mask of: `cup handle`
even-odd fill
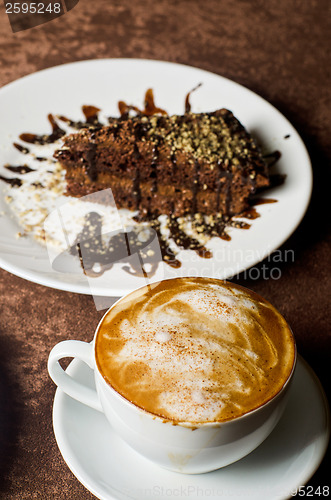
[[[50,353],[48,361],[48,370],[50,376],[57,386],[67,394],[78,401],[94,409],[103,412],[102,408],[96,391],[77,381],[64,371],[59,363],[59,360],[66,357],[70,357],[77,358],[84,362],[92,369],[94,369],[94,361],[93,344],[74,340],[67,340],[59,343],[54,347]]]

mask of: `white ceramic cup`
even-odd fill
[[[272,431],[283,413],[287,399],[290,384],[295,368],[295,361],[291,373],[281,390],[268,402],[242,416],[226,422],[213,422],[197,424],[181,423],[175,424],[136,406],[117,392],[105,381],[96,364],[94,346],[96,342],[89,343],[73,340],[59,342],[51,351],[48,362],[49,373],[55,384],[67,394],[82,403],[102,412],[114,429],[126,443],[143,456],[164,468],[178,472],[191,474],[208,472],[228,465],[244,457],[258,447]],[[75,357],[86,363],[94,371],[96,391],[74,380],[60,367],[59,360],[66,357]],[[108,312],[107,311],[97,327],[95,339],[100,326]],[[122,297],[110,309],[116,308]]]

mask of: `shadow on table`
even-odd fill
[[[0,351],[2,354],[2,362],[0,366],[0,494],[6,491],[9,481],[9,472],[15,457],[18,452],[18,434],[20,426],[20,420],[17,402],[18,394],[14,395],[15,381],[11,380],[9,376],[9,371],[5,360],[9,358],[6,355],[6,349],[1,340],[1,330],[0,332]]]

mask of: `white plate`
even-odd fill
[[[261,261],[282,244],[298,226],[308,206],[312,187],[312,174],[310,161],[303,142],[293,127],[281,113],[263,99],[247,89],[220,76],[196,68],[165,62],[128,59],[106,59],[79,62],[56,67],[27,76],[0,89],[0,106],[3,119],[0,124],[1,152],[1,163],[20,164],[26,160],[12,145],[21,132],[45,133],[50,129],[46,117],[48,113],[62,114],[74,119],[82,119],[81,108],[82,104],[92,104],[102,109],[106,116],[116,115],[118,99],[141,107],[145,91],[150,87],[154,89],[156,104],[164,108],[170,113],[183,113],[185,94],[198,84],[203,84],[191,97],[192,111],[197,112],[214,110],[223,107],[230,109],[249,131],[257,137],[267,152],[279,150],[282,155],[276,166],[276,172],[287,174],[286,183],[269,191],[266,196],[278,199],[278,203],[262,205],[258,207],[261,217],[253,221],[250,230],[230,229],[232,240],[228,242],[217,238],[210,243],[215,255],[212,259],[201,259],[194,251],[184,251],[179,257],[184,263],[178,271],[163,265],[162,274],[166,277],[194,275],[229,278]],[[0,219],[0,266],[16,275],[47,286],[87,294],[91,293],[89,282],[74,258],[68,256],[65,272],[58,272],[52,268],[45,248],[28,238],[17,239],[18,225],[11,216],[10,209],[4,201],[4,194],[0,194],[0,211],[5,213]],[[120,296],[143,284],[143,279],[129,275],[123,271],[119,265],[115,265],[106,281],[94,282],[93,295]]]
[[[284,414],[276,428],[263,444],[248,456],[236,463],[212,473],[197,475],[182,475],[162,469],[139,455],[115,434],[103,415],[77,402],[57,389],[54,401],[53,414],[53,424],[57,443],[64,459],[73,473],[85,487],[100,499],[135,500],[182,498],[196,499],[200,498],[232,500],[239,499],[272,500],[288,498],[294,490],[308,481],[320,464],[327,448],[330,432],[328,406],[323,390],[315,374],[306,362],[300,356],[290,391],[290,398]],[[77,380],[94,387],[93,372],[82,361],[75,360],[68,366],[68,372]]]

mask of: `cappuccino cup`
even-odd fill
[[[142,287],[121,298],[105,313],[98,326],[92,343],[70,340],[61,342],[52,349],[48,363],[49,374],[61,390],[82,403],[102,412],[113,428],[127,444],[144,457],[169,470],[191,474],[208,472],[228,465],[244,457],[260,445],[272,431],[283,413],[296,363],[296,344],[291,330],[284,318],[270,303],[255,293],[232,283],[210,278],[185,277],[165,280]],[[61,367],[59,360],[65,357],[75,357],[86,363],[94,371],[95,391],[70,377]]]

